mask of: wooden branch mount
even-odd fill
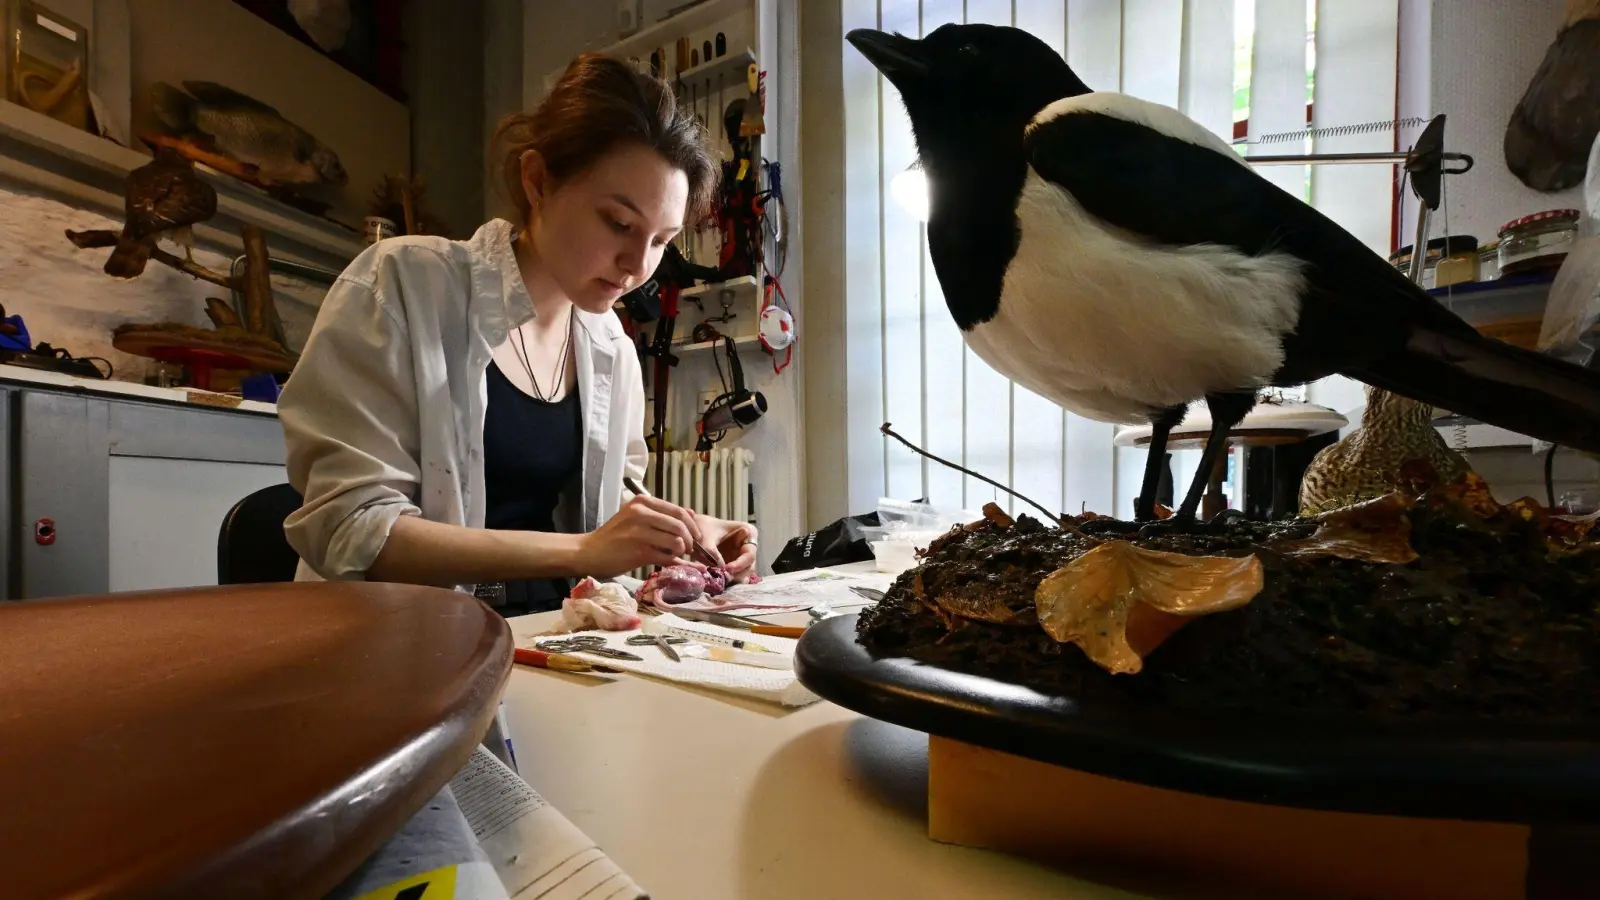
[[[223,300],[208,299],[207,315],[217,327],[210,329],[177,322],[127,323],[113,330],[113,346],[126,353],[187,366],[198,389],[210,390],[211,374],[216,369],[282,373],[291,371],[297,358],[273,338],[280,325],[272,293],[266,235],[258,225],[242,224],[240,232],[247,264],[238,279],[155,247],[149,258],[198,279],[244,295],[244,318],[240,322]],[[86,249],[116,246],[118,234],[111,230],[69,231],[65,234],[75,246]]]

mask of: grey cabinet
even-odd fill
[[[217,533],[224,513],[239,499],[258,488],[285,481],[283,435],[276,417],[30,388],[0,390],[0,428],[9,438],[0,449],[1,495],[0,524],[11,538],[0,555],[9,599],[29,599],[76,594],[214,584]]]

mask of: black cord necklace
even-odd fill
[[[525,334],[520,326],[514,331],[518,341],[513,343],[513,349],[528,376],[535,399],[545,402],[552,402],[552,398],[559,396],[564,381],[572,340],[572,307],[569,306],[569,313],[566,329],[567,337],[563,344],[557,362],[556,369],[551,378],[552,387],[548,395],[541,390],[531,367],[530,358],[526,347]]]

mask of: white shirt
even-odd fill
[[[293,374],[280,396],[277,409],[286,435],[288,480],[304,497],[304,505],[284,522],[287,538],[302,559],[297,579],[362,580],[401,514],[448,524],[482,528],[485,512],[483,433],[486,403],[486,373],[492,350],[535,314],[513,253],[514,226],[494,219],[465,242],[422,236],[381,240],[354,259],[328,293]],[[599,315],[573,310],[573,353],[583,414],[582,472],[576,497],[564,497],[555,517],[563,531],[591,532],[620,508],[624,474],[642,482],[646,463],[644,390],[635,350],[614,313]]]

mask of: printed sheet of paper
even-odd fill
[[[805,610],[821,604],[839,605],[866,603],[865,599],[849,590],[854,586],[884,591],[892,584],[893,576],[886,573],[846,573],[823,568],[779,575],[755,584],[734,585],[717,598],[704,597],[684,604],[672,604],[673,608],[728,612],[767,613]]]
[[[473,833],[512,900],[639,900],[648,896],[588,837],[503,763],[480,745],[465,767],[451,780],[450,787]]]
[[[509,900],[509,895],[483,849],[478,844],[449,787],[444,788],[323,900]]]

